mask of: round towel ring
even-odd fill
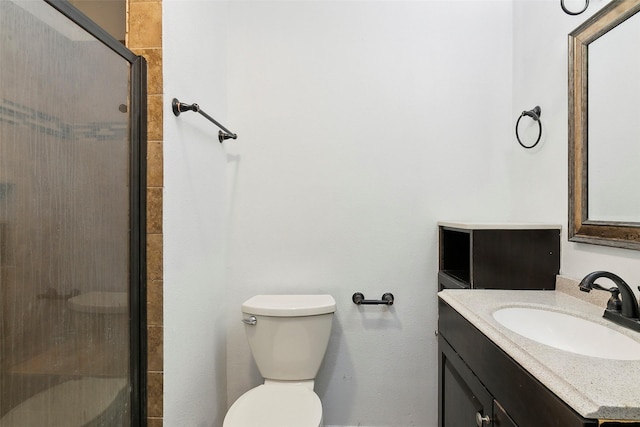
[[[583,9],[577,12],[574,12],[567,9],[564,3],[565,0],[560,0],[562,10],[569,15],[575,16],[585,12],[589,5],[589,0],[587,0]]]
[[[538,105],[531,110],[523,111],[519,117],[516,123],[515,129],[516,137],[518,142],[523,148],[530,149],[536,146],[539,142],[541,138],[542,134],[542,124],[540,118],[541,113],[541,109]],[[528,116],[538,123],[539,129],[539,133],[535,143],[529,146],[525,145],[521,140],[519,136],[518,129],[519,123],[523,116]]]

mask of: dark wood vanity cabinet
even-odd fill
[[[471,288],[484,289],[555,289],[555,281],[560,265],[560,226],[548,226],[538,225],[536,229],[526,224],[495,225],[440,222],[439,227],[439,289]]]
[[[583,418],[556,396],[445,302],[439,299],[439,322],[438,326],[439,352],[439,427],[464,427],[478,425],[484,427],[597,427],[598,421]],[[479,413],[479,420],[475,419]]]

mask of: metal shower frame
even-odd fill
[[[147,426],[147,356],[146,275],[146,209],[147,105],[147,64],[144,58],[133,53],[119,41],[66,0],[43,0],[48,4],[86,31],[130,64],[130,111],[131,120],[129,134],[131,144],[129,182],[130,227],[129,246],[130,250],[129,269],[130,362],[131,406],[131,426]]]

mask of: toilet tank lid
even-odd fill
[[[336,311],[336,304],[334,298],[330,295],[257,295],[242,303],[242,313],[266,316],[283,317],[308,316],[332,313]]]

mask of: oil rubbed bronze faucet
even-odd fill
[[[610,292],[612,296],[608,303],[603,316],[611,321],[620,325],[634,330],[640,332],[640,313],[639,304],[635,297],[634,293],[624,280],[615,274],[605,271],[596,271],[589,274],[583,278],[579,285],[580,290],[584,292],[589,292],[593,289],[604,290]],[[600,278],[607,278],[614,282],[617,287],[606,288],[594,282]],[[618,295],[622,295],[622,301],[618,300]]]

